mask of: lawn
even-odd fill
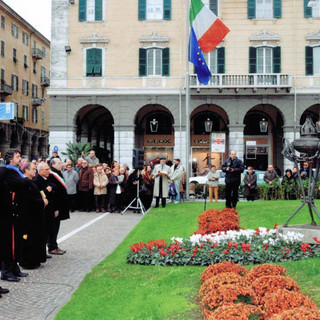
[[[164,209],[160,208],[151,210],[123,241],[113,253],[95,267],[91,273],[87,275],[68,303],[61,310],[55,318],[59,320],[86,319],[140,319],[202,319],[197,293],[200,285],[200,276],[205,267],[162,267],[131,265],[126,264],[126,254],[133,243],[159,239],[165,239],[168,243],[171,237],[187,237],[198,229],[197,218],[204,208],[203,203],[182,203],[180,204],[170,204]],[[240,216],[240,226],[246,228],[255,228],[261,226],[272,228],[275,223],[283,224],[301,201],[261,201],[257,202],[242,202],[237,205]],[[314,258],[300,261],[281,263],[287,270],[289,276],[293,277],[299,284],[304,294],[308,295],[320,306],[320,290],[318,286],[320,282],[320,258]],[[310,223],[310,216],[305,207],[289,224],[296,224]],[[221,209],[225,207],[223,203],[214,204],[210,203],[207,207]],[[316,201],[316,206],[320,205],[320,201]],[[318,218],[316,223],[320,223]]]

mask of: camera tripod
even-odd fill
[[[128,209],[141,210],[142,214],[145,215],[146,211],[142,202],[139,195],[139,180],[137,180],[137,193],[136,198],[133,199],[130,203],[121,213],[122,216]],[[134,203],[135,203],[136,200],[136,206],[131,205]]]

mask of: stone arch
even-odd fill
[[[307,116],[310,116],[315,124],[316,122],[320,121],[320,103],[316,103],[318,104],[314,104],[304,110],[304,111],[301,115],[299,121],[300,126],[304,124],[305,121]]]
[[[285,118],[280,109],[273,105],[269,104],[258,104],[248,110],[243,119],[244,129],[244,161],[247,166],[251,165],[258,170],[266,170],[269,163],[270,163],[279,168],[283,168],[283,157],[281,153],[283,147],[282,142],[284,134],[283,129]],[[264,118],[268,124],[267,132],[261,132],[260,123]],[[249,146],[249,141],[256,144]]]
[[[114,132],[114,119],[111,113],[108,109],[101,105],[95,104],[92,104],[81,107],[75,115],[74,120],[75,127],[76,133],[76,141],[84,143],[90,143],[95,151],[97,156],[101,162],[106,162],[111,163],[113,156]]]
[[[174,116],[168,108],[159,104],[149,104],[140,108],[136,114],[134,119],[135,129],[135,140],[134,144],[135,148],[145,148],[145,160],[148,161],[153,160],[161,156],[164,156],[172,160],[174,143],[174,134],[175,130],[174,125]],[[156,124],[152,124],[154,119]]]

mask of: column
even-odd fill
[[[133,150],[135,147],[135,141],[134,143],[135,135],[135,125],[114,125],[114,159],[122,164],[127,164],[131,169],[132,167]]]
[[[244,152],[245,148],[244,141],[244,129],[245,125],[241,124],[232,124],[228,126],[229,128],[229,147],[227,151],[230,153],[231,150],[235,150],[237,153],[237,157],[243,161],[244,159]]]
[[[292,143],[294,139],[298,139],[300,136],[300,125],[296,130],[296,135],[294,132],[294,126],[283,126],[283,138],[288,140],[290,144],[291,143]],[[294,163],[284,157],[283,163],[284,165],[283,172],[288,168],[292,169]],[[299,154],[297,151],[296,154]]]
[[[177,125],[175,126],[174,127],[175,131],[174,132],[174,158],[178,158],[181,160],[181,164],[185,167],[186,167],[186,140],[187,136],[186,135],[185,126],[181,126]],[[191,150],[188,151],[191,153]]]

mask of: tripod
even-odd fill
[[[146,211],[139,196],[139,180],[137,180],[137,193],[136,198],[133,199],[130,203],[121,213],[122,216],[129,208],[132,209],[137,210],[141,210],[141,211],[144,216]],[[136,206],[132,206],[132,205],[136,200],[137,202]]]

